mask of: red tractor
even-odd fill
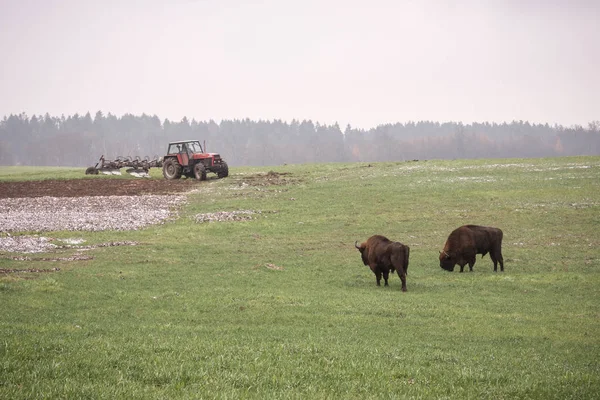
[[[166,179],[179,179],[182,175],[188,177],[193,177],[199,180],[205,180],[207,172],[212,172],[216,174],[218,178],[223,178],[228,176],[228,166],[218,153],[206,153],[199,140],[188,140],[169,143],[167,155],[163,157],[163,174]]]

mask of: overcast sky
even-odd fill
[[[562,125],[583,124],[600,119],[600,0],[489,0],[485,1],[289,0],[0,0],[0,117],[13,113],[64,115],[89,112],[151,114],[177,121],[185,116],[199,120],[244,118],[257,119],[308,119],[327,124],[336,123],[367,129],[383,123],[425,120],[474,122],[523,120]]]

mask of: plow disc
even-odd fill
[[[114,160],[108,160],[102,155],[94,167],[88,167],[85,172],[86,176],[88,174],[96,175],[100,173],[107,175],[121,175],[121,168],[127,168],[126,171],[130,175],[141,178],[150,178],[149,169],[153,167],[162,167],[162,158],[156,157],[151,160],[148,156],[143,159],[139,157],[132,158],[130,157],[118,157]]]

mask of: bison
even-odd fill
[[[469,268],[472,273],[476,259],[476,254],[482,254],[482,258],[489,252],[494,265],[494,271],[497,272],[497,264],[499,261],[501,271],[504,270],[501,248],[503,236],[503,232],[498,228],[472,225],[464,225],[454,230],[449,236],[439,257],[441,268],[448,271],[453,271],[457,263],[460,267],[460,272],[462,273],[465,265],[469,263]]]
[[[402,291],[406,292],[406,278],[409,261],[409,256],[410,248],[399,242],[393,242],[381,235],[374,235],[369,238],[359,246],[355,243],[355,247],[360,251],[362,260],[364,265],[368,265],[375,275],[379,287],[382,275],[385,282],[385,286],[388,286],[388,280],[389,272],[396,272],[400,278],[402,283]]]

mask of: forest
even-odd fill
[[[532,124],[526,121],[514,121],[507,123],[470,123],[425,121],[385,124],[366,130],[347,126],[342,130],[338,124],[328,125],[308,120],[258,120],[242,119],[215,121],[198,121],[185,117],[180,121],[161,120],[158,116],[126,114],[119,116],[99,111],[92,117],[90,113],[56,117],[48,114],[28,116],[24,113],[6,116],[0,121],[0,165],[61,166],[93,166],[103,154],[108,160],[120,157],[156,157],[164,155],[169,141],[196,139],[206,143],[207,151],[220,153],[230,166],[251,166],[332,162],[370,162],[439,159],[510,158],[548,157],[578,155],[600,155],[600,121],[591,121],[586,127],[578,125],[569,127],[545,124]]]

